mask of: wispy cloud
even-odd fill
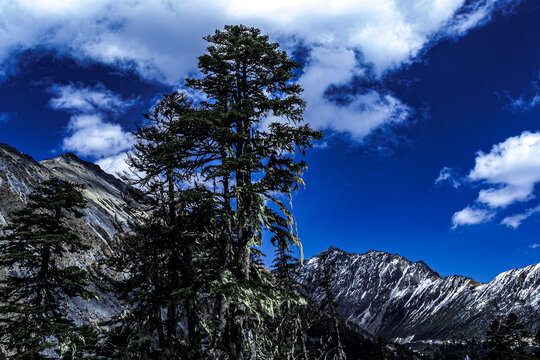
[[[533,208],[528,209],[524,212],[520,214],[517,214],[505,217],[501,222],[502,225],[505,225],[514,229],[516,229],[520,226],[522,222],[531,216],[539,212],[540,212],[540,205]]]
[[[405,121],[413,115],[411,108],[388,90],[374,89],[362,94],[351,94],[345,104],[337,104],[324,95],[330,85],[351,83],[355,78],[367,76],[366,68],[376,80],[417,58],[442,38],[464,36],[468,31],[489,21],[493,12],[520,1],[504,1],[482,0],[471,3],[465,0],[350,0],[327,2],[305,0],[289,1],[206,0],[177,2],[144,0],[129,1],[96,0],[91,2],[43,0],[39,1],[19,0],[1,3],[3,40],[0,44],[0,75],[9,73],[16,55],[28,49],[51,49],[84,62],[92,61],[138,72],[142,78],[179,86],[186,75],[196,73],[196,57],[204,51],[205,44],[201,37],[228,23],[242,23],[260,27],[287,50],[292,51],[302,45],[307,49],[309,60],[300,81],[305,86],[307,103],[306,119],[316,127],[348,134],[353,141],[361,141],[374,129]],[[100,99],[82,98],[82,104],[93,106]],[[67,102],[60,106],[71,106]]]
[[[137,99],[124,99],[119,95],[105,88],[104,84],[98,84],[93,87],[86,87],[81,84],[77,85],[71,84],[64,85],[54,84],[47,90],[56,96],[49,100],[50,106],[56,110],[66,110],[72,112],[84,113],[109,112],[117,115],[122,113],[129,108],[136,104]]]
[[[521,112],[528,111],[537,106],[540,105],[540,71],[538,71],[538,78],[533,81],[532,82],[529,88],[525,89],[522,94],[517,97],[513,97],[507,93],[505,93],[501,96],[503,100],[506,104],[511,110]]]
[[[451,185],[453,188],[457,189],[462,185],[462,181],[459,177],[456,170],[452,168],[448,167],[443,167],[445,168],[441,169],[437,178],[434,183],[436,185],[441,185],[446,183]]]
[[[468,206],[462,210],[455,213],[452,217],[452,229],[455,229],[459,226],[474,225],[484,223],[490,221],[494,217],[495,213],[491,211],[485,209],[473,208]]]
[[[13,118],[13,114],[12,113],[4,112],[0,112],[0,126],[8,122]]]
[[[529,248],[534,249],[540,248],[540,243],[536,243],[529,245]]]

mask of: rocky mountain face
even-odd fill
[[[122,227],[126,227],[128,219],[133,215],[134,206],[128,206],[125,196],[127,185],[113,176],[104,172],[96,165],[82,160],[70,153],[64,154],[56,158],[37,162],[29,156],[20,152],[6,144],[0,144],[0,225],[5,225],[13,212],[23,207],[27,197],[39,183],[53,176],[69,181],[86,185],[83,194],[89,204],[83,211],[84,217],[70,220],[74,230],[87,244],[91,245],[91,250],[78,254],[69,254],[63,266],[76,265],[88,271],[93,289],[98,298],[88,301],[77,298],[66,299],[66,306],[70,314],[76,320],[94,323],[107,319],[121,311],[121,307],[113,292],[109,291],[103,275],[114,278],[120,274],[114,274],[107,268],[106,261],[115,251],[117,240],[115,236]],[[5,276],[6,269],[0,269],[0,276]]]
[[[404,340],[466,338],[482,336],[490,322],[496,317],[502,316],[514,311],[530,328],[535,329],[540,323],[540,264],[503,273],[487,284],[480,284],[472,279],[459,276],[442,277],[421,261],[414,263],[400,256],[372,250],[364,254],[352,254],[332,247],[327,251],[329,264],[333,264],[335,276],[332,286],[342,316],[356,327],[365,329],[374,336]],[[104,172],[96,165],[82,160],[72,154],[64,154],[56,158],[39,162],[7,145],[0,143],[0,225],[5,225],[12,212],[23,207],[27,196],[38,183],[52,176],[86,185],[84,195],[88,202],[82,218],[72,220],[73,228],[85,242],[91,245],[91,250],[78,255],[68,255],[65,266],[76,265],[87,270],[90,275],[93,290],[99,299],[87,301],[76,298],[66,299],[67,310],[75,319],[96,324],[122,311],[122,307],[115,294],[113,288],[107,285],[106,278],[122,276],[111,272],[106,262],[119,249],[117,234],[135,214],[138,208],[126,194],[127,185],[113,176]],[[320,255],[306,261],[299,271],[299,281],[308,287],[316,283],[321,271]],[[0,269],[0,277],[5,276],[6,269]]]
[[[333,267],[334,276],[332,290],[336,297],[340,314],[347,320],[360,326],[374,335],[405,342],[416,340],[426,340],[482,337],[490,323],[496,318],[501,318],[512,312],[516,313],[529,329],[536,331],[540,323],[540,264],[533,265],[520,269],[512,270],[502,273],[489,283],[481,284],[470,278],[459,276],[442,277],[423,262],[412,262],[399,255],[371,250],[363,254],[353,254],[331,247],[326,251],[328,264]],[[322,266],[320,254],[306,261],[299,269],[299,281],[309,288],[317,285]]]
[[[91,250],[76,254],[68,254],[62,261],[61,266],[76,265],[87,271],[90,276],[91,290],[97,295],[97,299],[83,300],[79,298],[65,298],[63,303],[68,314],[79,323],[88,322],[97,326],[101,322],[121,313],[125,309],[109,279],[121,279],[122,274],[115,273],[108,268],[108,261],[120,248],[119,232],[128,228],[128,222],[140,213],[140,208],[128,194],[131,189],[122,181],[104,171],[96,165],[82,160],[70,153],[64,154],[59,157],[38,162],[8,145],[0,143],[0,235],[2,226],[7,224],[13,212],[22,208],[27,201],[27,197],[39,183],[53,176],[86,186],[83,194],[87,202],[87,208],[83,209],[84,217],[70,219],[70,224],[83,241],[91,246]],[[344,343],[350,358],[370,358],[372,352],[375,348],[375,338],[357,326],[342,321],[340,324]],[[391,354],[390,359],[421,359],[422,357],[407,349],[396,344],[387,344],[387,350]],[[0,269],[0,279],[11,269]],[[324,332],[324,329],[313,329],[312,333]],[[313,347],[318,347],[319,343],[313,343]],[[0,350],[0,359],[3,358]]]

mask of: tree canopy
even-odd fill
[[[3,229],[6,234],[0,238],[0,266],[6,269],[8,273],[6,279],[0,281],[0,343],[5,346],[12,359],[45,359],[56,353],[61,356],[80,356],[84,350],[87,357],[93,352],[91,338],[97,339],[95,332],[89,326],[76,326],[67,316],[61,305],[61,297],[66,296],[80,296],[86,298],[92,294],[87,289],[86,272],[75,265],[64,266],[62,262],[67,252],[76,253],[88,248],[72,230],[67,219],[83,216],[80,210],[87,205],[80,191],[84,187],[56,178],[42,182],[28,197],[28,202],[24,208],[16,212],[8,225]]]

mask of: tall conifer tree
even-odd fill
[[[302,316],[306,301],[300,293],[295,277],[297,268],[301,265],[293,254],[290,247],[288,226],[286,220],[280,216],[276,218],[281,219],[272,228],[274,234],[271,239],[273,244],[276,248],[273,266],[273,272],[276,280],[276,284],[280,289],[282,300],[278,308],[278,314],[274,321],[269,321],[276,326],[270,330],[274,332],[273,342],[275,343],[274,348],[274,357],[278,359],[302,359],[307,360],[308,356],[306,346],[303,321]]]
[[[133,132],[136,142],[128,160],[134,175],[125,179],[140,189],[139,202],[146,207],[145,215],[131,224],[133,232],[124,264],[131,275],[129,282],[134,295],[129,317],[124,318],[124,327],[119,329],[121,339],[125,341],[131,355],[136,358],[170,358],[182,353],[185,358],[196,359],[201,358],[201,331],[199,301],[199,294],[202,283],[198,258],[206,245],[213,218],[213,196],[209,189],[197,182],[199,163],[206,161],[204,155],[200,152],[206,137],[199,127],[200,117],[195,116],[196,109],[185,94],[174,92],[163,96],[154,108],[145,114],[145,121]]]
[[[331,289],[332,284],[335,278],[334,271],[334,264],[328,260],[328,252],[325,252],[320,255],[321,266],[320,283],[322,290],[322,299],[320,305],[323,316],[327,316],[330,323],[329,329],[330,337],[323,346],[322,350],[324,354],[325,358],[335,360],[346,360],[346,355],[341,340],[341,336],[339,326],[339,316],[336,308],[337,306],[334,295]]]
[[[295,221],[289,206],[284,200],[303,183],[302,175],[307,163],[296,160],[296,152],[303,154],[322,134],[301,123],[304,103],[300,96],[302,88],[293,81],[299,66],[257,29],[243,26],[226,26],[224,30],[204,38],[209,42],[208,53],[199,57],[199,67],[203,75],[201,79],[186,79],[188,86],[203,93],[206,98],[195,107],[185,96],[177,93],[165,95],[153,110],[146,114],[146,122],[134,132],[137,142],[128,162],[139,176],[134,182],[145,194],[151,211],[149,217],[134,225],[135,236],[129,251],[136,260],[129,265],[136,296],[130,318],[120,330],[134,354],[139,350],[139,358],[170,356],[182,353],[185,358],[196,358],[203,352],[214,358],[243,359],[268,358],[273,350],[269,348],[266,330],[257,319],[273,316],[283,303],[300,297],[285,296],[261,266],[260,258],[263,254],[254,247],[261,244],[263,231],[267,230],[274,235],[273,239],[278,247],[300,246]],[[207,185],[195,184],[186,187],[186,181],[199,177]],[[269,119],[281,118],[280,122]]]
[[[245,298],[245,294],[253,294],[258,291],[257,278],[251,275],[259,269],[253,260],[256,254],[252,249],[261,243],[262,228],[269,228],[274,215],[269,209],[268,200],[280,211],[288,223],[289,239],[293,244],[299,245],[292,212],[275,193],[288,195],[303,183],[301,176],[306,167],[306,162],[295,160],[295,151],[302,153],[322,134],[314,131],[307,125],[301,125],[305,103],[300,96],[303,88],[294,81],[299,65],[266,36],[261,34],[259,29],[238,25],[226,27],[205,38],[210,44],[207,48],[207,53],[199,57],[199,68],[204,77],[200,79],[186,79],[187,86],[204,93],[208,100],[200,103],[212,121],[215,146],[213,151],[219,156],[219,161],[205,168],[204,172],[208,179],[216,179],[222,183],[221,202],[229,233],[225,239],[223,263],[234,277],[237,291],[228,295],[225,306],[229,311],[228,323],[222,326],[229,329],[232,348],[228,349],[230,356],[239,359],[256,358],[254,326],[249,321],[248,308],[258,309],[257,305]],[[272,122],[271,118],[282,118],[279,122]]]
[[[93,330],[85,326],[79,327],[67,318],[61,306],[61,298],[66,295],[87,297],[91,295],[86,288],[86,272],[76,266],[61,267],[61,263],[67,252],[80,252],[88,248],[71,229],[68,218],[82,216],[80,209],[87,205],[81,193],[82,186],[53,178],[42,183],[28,198],[28,202],[24,208],[16,212],[9,225],[4,228],[5,235],[0,238],[0,267],[8,269],[7,277],[0,282],[0,343],[6,347],[10,359],[45,359],[56,353],[62,356],[78,353],[90,358],[93,352],[96,338]]]

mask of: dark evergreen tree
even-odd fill
[[[61,266],[67,251],[74,253],[82,251],[88,248],[72,230],[67,221],[72,217],[82,217],[81,210],[86,204],[81,192],[82,186],[53,178],[42,183],[28,198],[28,202],[24,208],[16,212],[9,225],[3,229],[5,234],[0,239],[0,267],[7,270],[7,277],[0,282],[0,343],[6,348],[8,357],[12,359],[48,359],[56,353],[63,357],[71,353],[78,353],[90,358],[93,353],[96,339],[93,332],[86,326],[77,326],[68,319],[61,305],[63,296],[81,296],[86,298],[91,295],[86,288],[87,273],[76,266]]]
[[[299,329],[292,306],[303,301],[294,291],[281,289],[281,284],[261,264],[262,253],[255,247],[261,244],[263,232],[268,231],[277,247],[287,253],[292,245],[300,246],[295,221],[290,208],[283,200],[304,183],[301,177],[307,163],[296,159],[296,152],[303,154],[322,134],[301,123],[304,103],[299,96],[303,89],[293,81],[299,66],[257,29],[243,26],[226,26],[224,30],[204,38],[209,42],[208,53],[198,59],[203,78],[185,80],[188,86],[203,93],[207,99],[194,106],[184,94],[166,94],[155,107],[145,115],[146,121],[133,132],[137,141],[128,161],[137,176],[130,182],[142,190],[141,202],[148,206],[147,216],[132,223],[132,236],[127,236],[124,265],[130,276],[126,289],[134,296],[130,311],[114,321],[114,328],[107,340],[112,352],[127,358],[170,358],[182,354],[183,358],[271,359],[277,354],[265,320],[287,311],[288,326]],[[285,264],[292,259],[281,257]],[[273,123],[269,118],[281,118]]]
[[[389,352],[387,348],[387,343],[385,339],[381,337],[377,337],[372,354],[374,360],[386,360],[391,358]]]
[[[511,358],[517,360],[524,360],[528,358],[527,348],[528,346],[525,339],[529,337],[530,335],[525,326],[519,320],[518,316],[514,313],[510,313],[507,317],[504,324],[504,332],[512,352]]]
[[[234,359],[255,358],[260,352],[256,335],[257,322],[251,320],[259,310],[269,314],[276,304],[271,305],[272,297],[259,291],[266,289],[258,280],[265,277],[254,274],[261,270],[255,261],[257,257],[254,247],[261,243],[262,229],[270,227],[272,221],[267,200],[271,202],[287,221],[289,232],[294,235],[288,239],[295,244],[299,244],[291,211],[275,194],[290,195],[302,182],[301,175],[306,166],[305,162],[295,160],[295,151],[304,152],[321,134],[312,130],[308,125],[300,125],[305,102],[299,97],[303,89],[293,81],[299,66],[264,35],[257,29],[240,25],[227,27],[204,39],[211,43],[207,49],[208,53],[199,57],[199,68],[204,77],[200,79],[187,79],[188,86],[205,94],[208,100],[201,103],[207,117],[211,122],[212,151],[217,161],[205,167],[203,172],[207,179],[221,183],[220,197],[221,211],[224,221],[226,234],[221,242],[223,271],[222,279],[227,279],[228,291],[222,293],[220,328],[223,334],[219,340],[220,346]],[[284,122],[273,122],[269,120],[272,116],[281,118]],[[264,299],[259,304],[255,299]]]
[[[285,219],[275,214],[277,220],[273,225],[273,235],[271,240],[276,249],[273,265],[276,284],[281,291],[282,301],[277,310],[277,317],[268,321],[274,325],[270,329],[275,336],[272,338],[274,351],[274,358],[279,359],[303,359],[307,360],[308,354],[306,347],[304,328],[304,322],[302,318],[303,308],[307,301],[300,295],[299,286],[295,281],[296,268],[301,265],[292,253],[290,246],[291,241],[290,236]]]
[[[540,328],[539,328],[533,340],[533,359],[540,359]]]
[[[488,330],[486,333],[486,337],[489,350],[488,351],[485,358],[488,360],[524,360],[530,357],[526,349],[527,347],[525,340],[529,335],[524,326],[519,320],[516,314],[510,313],[502,324],[498,320],[494,320],[490,325]]]
[[[195,108],[185,94],[175,92],[164,95],[154,108],[145,114],[146,119],[133,133],[136,140],[134,150],[130,153],[128,162],[135,175],[125,179],[141,190],[137,200],[146,207],[145,215],[131,224],[133,235],[127,247],[127,257],[121,262],[130,276],[128,286],[134,296],[129,314],[121,319],[122,326],[115,329],[117,341],[124,341],[129,350],[119,349],[127,358],[170,358],[182,353],[185,359],[199,359],[201,355],[201,331],[199,303],[199,294],[201,286],[200,256],[204,253],[214,220],[212,192],[197,182],[197,170],[205,157],[200,152],[205,136],[200,136]],[[109,338],[109,343],[115,336],[114,332]]]
[[[323,338],[321,350],[325,359],[341,360],[345,360],[346,358],[345,352],[341,340],[339,325],[340,318],[337,312],[337,306],[334,295],[331,288],[335,278],[334,271],[334,264],[328,260],[328,256],[329,252],[323,252],[319,258],[321,263],[320,270],[320,283],[318,284],[320,288],[322,298],[320,304],[321,315],[328,318],[329,326],[329,338]]]
[[[508,341],[505,335],[504,327],[500,323],[498,320],[494,320],[490,325],[486,333],[486,338],[489,350],[486,356],[487,360],[505,359],[509,356],[510,348]]]

